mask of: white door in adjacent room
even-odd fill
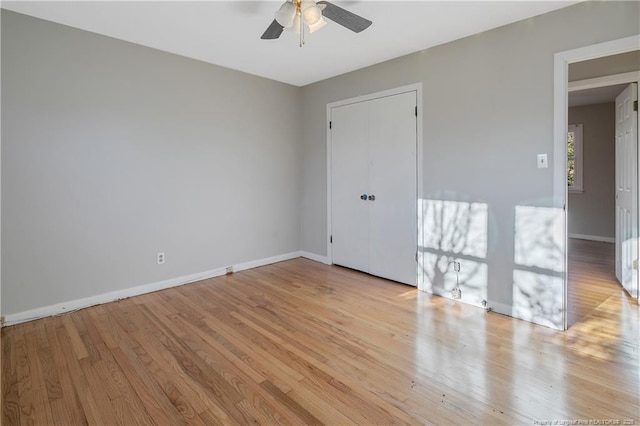
[[[632,82],[616,99],[616,121],[615,125],[616,137],[616,275],[621,284],[633,298],[638,298],[638,164],[638,148],[637,111],[634,111],[634,101],[637,101],[637,84]]]

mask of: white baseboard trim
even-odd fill
[[[174,278],[144,285],[138,286],[56,304],[12,314],[6,315],[3,327],[65,313],[89,307],[161,290],[220,276],[226,275],[226,266],[208,271]],[[232,265],[235,272],[297,258],[303,256],[299,251]]]
[[[299,252],[292,252],[290,253],[284,254],[270,257],[247,262],[240,263],[233,266],[234,271],[237,272],[258,267],[280,262],[290,260],[301,256]]]
[[[302,257],[321,263],[328,265],[330,265],[331,264],[327,256],[323,256],[319,255],[309,252],[304,251],[300,251],[299,253],[300,257]]]
[[[573,234],[569,233],[567,237],[571,238],[594,241],[600,242],[615,243],[615,238],[598,236],[579,234]]]
[[[519,320],[524,321],[541,326],[547,327],[552,329],[562,331],[562,324],[554,324],[552,321],[544,319],[540,320],[535,318],[529,319],[518,316],[516,310],[511,306],[502,303],[489,301],[487,307],[493,312],[500,314]]]

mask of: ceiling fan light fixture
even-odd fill
[[[301,12],[303,16],[305,23],[310,26],[315,24],[322,19],[322,11],[320,7],[313,1],[303,1],[301,4]]]
[[[285,27],[285,29],[294,33],[295,34],[300,34],[300,14],[298,13],[297,12],[293,19],[292,24],[291,26],[287,27]]]
[[[309,32],[312,33],[313,33],[322,28],[328,23],[321,17],[316,23],[309,25]]]
[[[295,4],[289,1],[286,1],[275,14],[275,20],[281,25],[285,28],[290,28],[294,23],[294,21],[297,15],[297,9]]]
[[[372,21],[351,12],[326,0],[286,0],[279,8],[275,15],[274,19],[260,38],[266,40],[273,40],[279,38],[285,29],[299,35],[301,48],[305,43],[305,24],[308,28],[308,32],[313,33],[324,27],[327,23],[324,18],[326,18],[356,33],[360,33],[371,25]]]

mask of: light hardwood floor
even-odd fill
[[[297,259],[62,315],[2,329],[2,424],[251,424],[533,424],[537,421],[581,419],[640,420],[639,319],[637,305],[619,294],[607,297],[564,333],[419,292],[410,287],[304,259]]]
[[[569,275],[568,292],[568,322],[570,326],[582,320],[610,297],[617,296],[624,297],[624,291],[615,276],[615,245],[611,243],[598,242],[578,239],[569,239],[569,258],[568,271]]]

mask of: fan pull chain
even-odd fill
[[[300,9],[298,9],[298,13],[300,16],[300,20],[299,18],[300,24],[300,41],[299,45],[301,48],[305,44],[304,33],[304,23],[302,13]]]

